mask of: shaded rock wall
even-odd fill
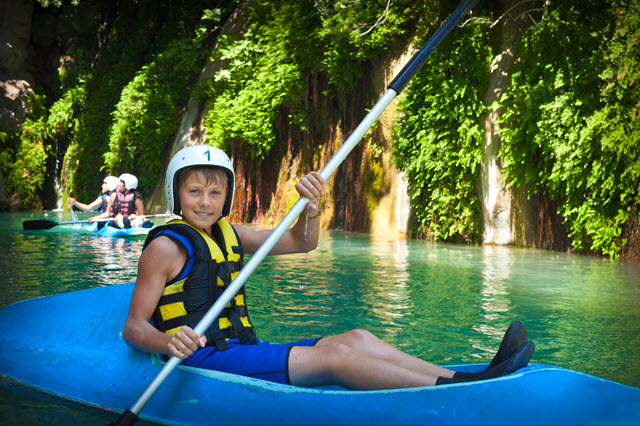
[[[33,94],[34,76],[28,71],[29,44],[32,28],[31,22],[34,9],[33,1],[23,0],[1,0],[0,6],[0,132],[13,133],[19,132],[21,124],[30,112],[29,99]]]
[[[360,82],[355,95],[344,96],[340,99],[322,95],[327,87],[321,76],[314,74],[307,75],[308,84],[305,102],[307,118],[307,131],[301,132],[287,122],[287,111],[283,111],[276,125],[277,138],[281,143],[273,147],[267,158],[260,162],[249,158],[240,144],[233,145],[231,153],[236,171],[236,193],[231,220],[273,226],[278,223],[298,198],[294,186],[300,177],[312,170],[320,170],[329,161],[386,89],[386,85],[395,74],[396,67],[405,63],[394,58],[383,58],[363,71],[365,76]],[[391,135],[393,112],[392,106],[384,114],[371,132],[363,138],[329,180],[322,201],[322,227],[360,232],[405,234],[407,213],[396,210],[396,200],[406,200],[406,185],[391,162]],[[398,222],[398,216],[405,216],[405,222]]]

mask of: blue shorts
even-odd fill
[[[293,346],[314,346],[320,338],[309,339],[293,343],[281,344],[270,343],[265,341],[258,341],[257,345],[246,343],[240,343],[239,339],[235,338],[227,341],[228,348],[223,351],[218,351],[215,345],[201,348],[182,362],[183,365],[219,371],[251,377],[283,384],[290,384],[288,366],[289,353]]]

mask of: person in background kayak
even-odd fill
[[[114,176],[107,176],[103,181],[100,195],[91,203],[87,205],[78,201],[74,198],[70,197],[68,199],[68,204],[86,212],[98,209],[100,213],[106,212],[108,208],[111,195],[116,189],[120,180]]]
[[[151,223],[144,218],[144,206],[142,194],[137,188],[138,184],[138,179],[132,174],[125,173],[119,177],[120,182],[116,191],[116,197],[113,209],[115,213],[114,220],[109,222],[109,226],[114,226],[120,228],[143,227],[150,227]]]
[[[166,174],[165,187],[169,211],[182,217],[150,231],[139,261],[137,277],[122,337],[131,346],[152,354],[171,355],[182,359],[183,365],[227,372],[292,385],[309,387],[336,385],[349,389],[385,389],[423,386],[489,379],[512,373],[527,364],[536,346],[529,341],[526,329],[520,322],[513,322],[506,333],[496,356],[485,370],[471,373],[459,372],[437,366],[396,349],[367,331],[359,329],[336,335],[308,339],[286,344],[276,344],[258,339],[250,320],[244,288],[240,290],[203,335],[198,336],[193,329],[243,266],[244,253],[255,253],[270,234],[269,230],[257,231],[238,225],[231,225],[225,218],[230,212],[235,187],[232,163],[224,152],[208,145],[197,145],[182,149],[171,160]],[[304,212],[275,245],[269,254],[308,253],[317,247],[319,232],[319,198],[326,184],[319,172],[312,171],[295,184],[299,195],[310,200]]]

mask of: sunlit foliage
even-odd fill
[[[532,28],[525,38],[521,49],[522,59],[512,70],[510,89],[501,102],[505,108],[502,152],[505,170],[511,185],[530,185],[531,193],[543,192],[559,203],[559,211],[572,238],[574,248],[579,251],[591,250],[616,257],[626,242],[620,236],[633,204],[639,202],[640,162],[640,3],[636,1],[617,1],[607,2],[583,0],[559,3],[551,12],[545,25],[539,29]]]
[[[433,52],[425,66],[403,93],[399,109],[400,115],[395,134],[394,156],[397,166],[406,173],[409,181],[411,202],[419,227],[416,231],[436,239],[473,243],[478,242],[482,232],[482,215],[481,206],[475,187],[481,170],[483,130],[480,124],[480,117],[487,109],[482,100],[488,79],[491,54],[487,41],[486,25],[479,24],[457,28],[454,36],[447,39]]]

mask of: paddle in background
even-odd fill
[[[47,230],[59,225],[80,224],[86,224],[88,220],[77,220],[61,222],[57,222],[49,220],[30,220],[26,221],[23,221],[23,230],[27,231],[42,230]],[[149,215],[141,216],[148,219],[153,218],[157,218],[170,217],[174,215],[168,214],[157,214],[155,215]],[[97,219],[93,222],[104,221],[109,221],[114,218],[105,218],[103,219]]]
[[[461,20],[476,4],[480,0],[467,0],[461,4],[448,18],[422,49],[414,55],[401,71],[389,85],[385,93],[353,132],[334,156],[320,172],[326,182],[329,178],[372,126],[390,103],[405,87],[426,61],[430,54],[441,41]],[[225,292],[220,296],[194,329],[198,335],[202,335],[244,284],[253,272],[302,212],[310,200],[303,197],[298,200],[234,279]],[[134,404],[129,409],[125,410],[113,425],[132,425],[138,420],[138,416],[147,403],[167,377],[181,362],[181,358],[171,357]]]

